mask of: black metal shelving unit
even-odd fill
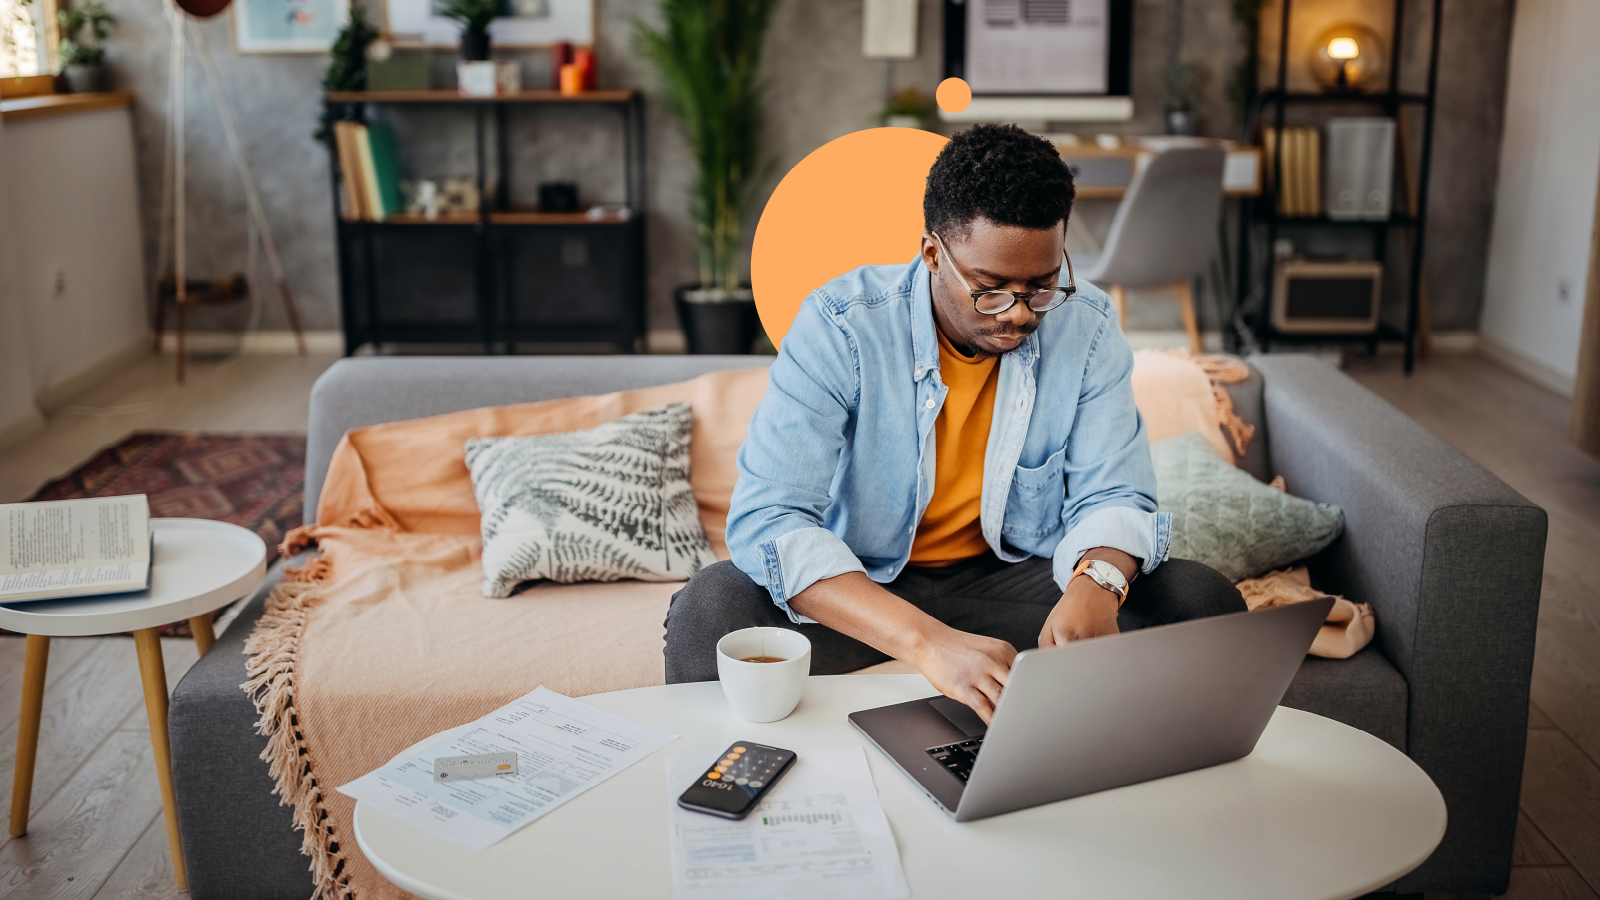
[[[1387,90],[1380,93],[1344,92],[1313,93],[1288,91],[1287,83],[1292,0],[1282,0],[1276,87],[1258,92],[1251,100],[1245,120],[1245,137],[1253,138],[1269,109],[1276,134],[1283,134],[1287,108],[1296,105],[1373,105],[1398,123],[1404,107],[1422,107],[1422,140],[1417,165],[1415,207],[1407,211],[1397,206],[1387,220],[1347,221],[1318,217],[1294,217],[1279,215],[1276,193],[1283,183],[1282,170],[1283,139],[1275,142],[1272,160],[1272,187],[1241,207],[1235,302],[1241,307],[1247,303],[1256,284],[1262,285],[1264,301],[1251,329],[1264,350],[1273,341],[1365,341],[1374,349],[1380,340],[1404,342],[1405,371],[1410,374],[1414,366],[1427,220],[1428,192],[1437,83],[1442,0],[1432,0],[1427,85],[1425,93],[1403,92],[1399,87],[1405,0],[1394,0]],[[1276,261],[1274,249],[1280,229],[1306,227],[1365,229],[1371,234],[1374,260],[1386,262],[1390,228],[1412,228],[1415,237],[1410,248],[1404,326],[1399,328],[1381,321],[1373,335],[1280,335],[1271,325],[1270,298]],[[1258,225],[1266,227],[1266,252],[1261,262],[1252,261],[1251,239]],[[1397,147],[1396,160],[1402,168],[1411,164]],[[1259,283],[1252,277],[1256,270],[1262,271]]]
[[[329,136],[337,249],[346,356],[366,343],[483,343],[485,353],[515,352],[517,343],[609,343],[622,352],[635,353],[644,334],[646,295],[646,204],[644,122],[641,94],[633,90],[601,90],[572,95],[540,90],[483,98],[431,91],[332,92],[324,96],[332,118],[365,120],[374,104],[470,105],[473,110],[475,174],[480,210],[428,219],[401,214],[382,221],[348,221],[341,213],[339,156]],[[592,219],[583,212],[557,213],[513,207],[508,118],[519,105],[601,105],[617,110],[622,125],[627,215]],[[494,197],[488,195],[488,153],[495,153]]]

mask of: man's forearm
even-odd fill
[[[913,605],[888,591],[861,572],[849,572],[816,582],[790,599],[789,608],[829,628],[867,644],[897,659],[913,661],[932,633],[947,627]]]

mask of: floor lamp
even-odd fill
[[[231,0],[177,0],[166,7],[171,29],[166,136],[164,159],[162,208],[157,267],[158,271],[171,262],[175,300],[176,376],[180,384],[185,378],[185,335],[187,307],[192,301],[187,277],[186,222],[185,67],[189,42],[193,43],[221,122],[227,145],[244,191],[250,220],[255,226],[250,245],[252,252],[258,236],[301,356],[307,352],[297,310],[270,226],[264,214],[256,183],[239,139],[232,109],[222,86],[210,48],[197,19],[220,14]],[[162,337],[165,299],[158,279],[156,294],[155,344],[159,352]]]

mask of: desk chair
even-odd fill
[[[1108,289],[1125,329],[1126,289],[1169,286],[1177,293],[1179,309],[1194,353],[1203,352],[1190,283],[1205,271],[1214,247],[1216,224],[1223,198],[1222,177],[1225,154],[1220,147],[1183,147],[1159,152],[1134,178],[1118,208],[1100,256],[1076,262],[1077,275]]]

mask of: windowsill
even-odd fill
[[[129,107],[133,100],[133,93],[125,91],[73,94],[49,94],[0,100],[0,115],[6,123],[31,119],[114,108]]]

